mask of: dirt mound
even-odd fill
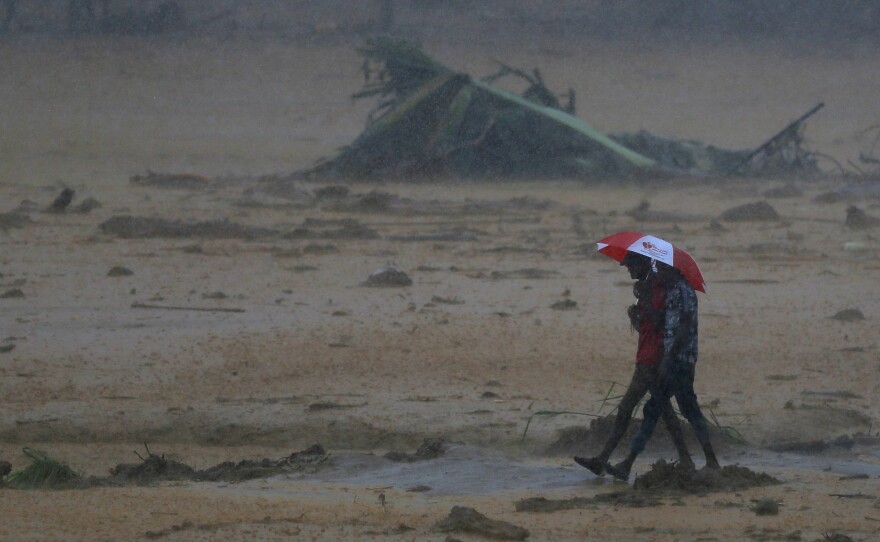
[[[723,212],[720,216],[721,221],[736,222],[759,221],[775,221],[781,219],[777,212],[766,200],[753,203],[745,204],[731,208]]]
[[[414,454],[410,454],[402,452],[392,451],[385,454],[387,459],[397,462],[413,462],[434,459],[442,456],[445,452],[444,440],[440,438],[427,438],[420,446]]]
[[[728,465],[719,470],[707,469],[695,470],[676,463],[668,463],[662,459],[654,463],[648,472],[636,478],[633,486],[635,490],[640,491],[664,493],[708,493],[722,491],[737,491],[749,488],[780,484],[780,481],[765,473],[756,472],[744,467],[733,465]]]
[[[505,540],[524,540],[531,535],[528,530],[503,521],[490,519],[472,508],[460,506],[454,506],[449,515],[434,526],[435,531],[444,533],[455,532],[460,532],[474,534],[489,538]]]
[[[191,480],[195,475],[197,471],[188,465],[157,455],[151,454],[139,464],[120,464],[111,470],[111,475],[109,479],[103,480],[113,485],[146,485],[163,481],[170,481]]]
[[[198,221],[187,221],[145,217],[123,216],[114,216],[99,225],[100,231],[125,239],[156,238],[188,238],[195,237],[199,238],[220,239],[230,238],[249,239],[272,237],[280,236],[280,232],[264,228],[246,226],[226,220]]]
[[[208,187],[213,183],[212,179],[201,175],[189,173],[156,173],[148,169],[145,175],[135,175],[130,178],[130,182],[137,185],[161,188],[194,190]]]
[[[544,497],[538,497],[523,499],[516,503],[515,508],[517,512],[540,512],[545,513],[576,509],[593,508],[601,504],[608,504],[616,507],[623,506],[636,508],[658,506],[663,504],[662,500],[658,499],[654,496],[645,493],[628,490],[599,494],[593,497],[577,497],[566,499],[548,499]]]
[[[321,219],[307,218],[300,226],[284,236],[287,239],[348,239],[365,240],[378,239],[382,236],[375,230],[364,225],[357,220],[351,219]]]
[[[140,464],[119,464],[112,470],[109,478],[91,478],[90,483],[97,486],[140,485],[149,485],[164,481],[216,481],[235,482],[268,477],[294,472],[315,472],[329,459],[329,455],[319,443],[303,451],[292,453],[288,456],[275,460],[265,458],[261,460],[242,460],[238,462],[224,462],[203,470],[197,470],[188,465],[150,453]]]
[[[575,509],[594,508],[599,505],[609,505],[617,507],[649,507],[663,505],[662,497],[672,495],[738,491],[753,487],[760,487],[782,483],[765,473],[754,472],[747,468],[733,465],[726,466],[719,470],[708,469],[696,470],[674,463],[669,463],[661,459],[655,463],[647,473],[636,478],[632,489],[599,494],[592,497],[577,497],[565,499],[548,499],[544,497],[525,498],[516,503],[515,508],[518,512],[540,512],[544,513]]]
[[[596,418],[591,421],[589,428],[578,426],[567,427],[559,430],[557,439],[549,445],[546,451],[548,455],[555,456],[578,455],[589,455],[599,451],[607,440],[613,429],[615,418],[613,414],[600,418]],[[728,429],[710,425],[710,435],[713,443],[717,449],[724,449],[744,444],[744,440],[735,432]],[[646,447],[649,452],[657,452],[675,450],[665,424],[659,423]],[[641,423],[641,418],[633,418],[628,425],[627,430],[621,442],[621,446],[626,446],[636,434]],[[685,426],[685,436],[688,446],[693,450],[699,450],[699,446],[686,422],[682,422]]]
[[[833,401],[847,401],[859,398],[850,390],[802,390],[798,399],[789,401],[783,409],[764,412],[754,416],[750,422],[753,426],[762,428],[760,433],[756,433],[754,442],[758,445],[771,450],[804,453],[815,453],[834,448],[843,449],[852,447],[854,443],[871,446],[871,439],[863,439],[870,434],[873,423],[872,418],[857,410],[831,406]]]
[[[28,215],[22,213],[12,212],[7,212],[5,213],[0,213],[0,231],[4,231],[15,228],[21,228],[32,222],[32,221]]]
[[[320,444],[316,444],[301,452],[295,452],[286,457],[277,460],[263,459],[259,461],[243,460],[237,463],[231,462],[225,462],[196,473],[194,480],[199,481],[221,481],[234,482],[267,477],[293,472],[315,472],[329,459],[329,455]]]

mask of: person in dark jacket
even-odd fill
[[[695,370],[698,357],[698,309],[696,292],[679,271],[672,267],[658,262],[658,277],[663,284],[666,292],[662,358],[657,368],[656,379],[651,389],[651,396],[643,410],[644,418],[638,432],[631,443],[630,452],[623,461],[613,466],[606,464],[605,470],[620,480],[628,480],[632,465],[639,453],[643,451],[660,417],[665,417],[665,411],[669,404],[670,398],[674,396],[683,415],[694,429],[696,436],[704,451],[707,467],[711,469],[721,469],[711,443],[707,422],[699,406],[694,389]]]

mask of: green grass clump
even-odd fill
[[[22,452],[31,459],[31,464],[23,469],[11,473],[6,479],[6,485],[20,489],[52,488],[64,485],[80,478],[80,474],[71,469],[68,465],[48,456],[45,452],[25,447]]]

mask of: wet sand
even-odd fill
[[[102,475],[116,463],[131,462],[146,440],[154,452],[203,468],[221,461],[282,456],[319,442],[337,459],[332,470],[314,477],[289,476],[233,484],[165,483],[159,487],[45,491],[1,491],[4,539],[132,539],[148,535],[170,540],[259,538],[444,540],[430,529],[455,504],[529,528],[533,540],[644,540],[772,538],[798,532],[805,541],[838,531],[859,540],[877,535],[876,498],[834,497],[830,494],[878,496],[876,446],[830,447],[814,457],[766,451],[768,447],[870,432],[877,417],[877,242],[871,233],[844,228],[846,203],[820,205],[811,200],[836,182],[789,179],[727,183],[637,183],[523,182],[353,184],[356,194],[380,190],[441,208],[469,201],[492,202],[493,212],[465,214],[337,212],[315,206],[297,208],[278,198],[240,205],[253,176],[302,168],[358,135],[368,106],[347,99],[359,84],[358,59],[349,48],[269,46],[229,50],[126,42],[45,44],[24,51],[3,43],[2,72],[17,74],[0,87],[13,129],[0,133],[2,212],[28,200],[47,207],[64,184],[104,205],[88,214],[30,213],[33,224],[2,231],[1,292],[20,287],[25,297],[1,299],[4,342],[16,348],[0,355],[0,458],[23,468],[22,446],[41,448],[87,475]],[[602,402],[612,382],[626,384],[636,343],[623,314],[632,297],[626,275],[614,262],[593,253],[595,239],[623,229],[646,230],[681,244],[699,260],[710,292],[701,296],[701,356],[696,388],[721,425],[735,428],[750,445],[721,449],[721,460],[770,472],[784,484],[736,493],[681,497],[649,510],[607,506],[546,514],[514,512],[514,502],[534,495],[561,498],[621,489],[546,451],[562,429],[590,423],[586,415],[531,416],[540,410],[607,414]],[[825,152],[851,157],[861,146],[855,134],[872,123],[867,95],[874,60],[735,50],[614,52],[627,60],[611,63],[595,51],[459,51],[452,47],[431,52],[466,72],[487,73],[493,56],[521,66],[540,65],[549,85],[584,87],[580,116],[604,130],[646,129],[748,148],[823,98],[830,106],[807,127],[810,141]],[[287,232],[309,219],[353,219],[381,234],[379,239],[122,239],[99,230],[99,223],[117,215],[228,221]],[[790,181],[804,190],[802,196],[768,200],[783,218],[768,222],[726,223],[724,233],[710,228],[708,219]],[[188,171],[224,179],[202,190],[173,190],[131,185],[128,176],[154,171]],[[388,450],[412,452],[427,437],[444,437],[453,445],[445,458],[403,468],[380,457]],[[371,272],[391,261],[410,275],[414,285],[402,288],[359,287]],[[695,221],[638,222],[624,213],[645,199],[656,211],[705,216]],[[758,517],[748,508],[763,496],[784,502],[779,516]],[[848,307],[861,309],[867,321],[841,322],[829,317]],[[394,240],[465,231],[463,240]],[[244,311],[226,312],[137,308],[135,304]],[[578,302],[575,310],[557,311],[550,305],[565,298]],[[670,452],[654,448],[635,470]],[[134,275],[107,277],[113,266],[126,266]],[[847,241],[864,242],[866,251],[844,251]],[[421,494],[405,491],[420,482],[434,488]],[[401,522],[417,530],[394,535]],[[859,203],[877,216],[876,202]],[[727,84],[717,74],[740,74]],[[863,472],[868,479],[839,479]]]

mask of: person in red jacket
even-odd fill
[[[639,333],[635,370],[630,383],[618,406],[613,430],[601,452],[593,457],[574,457],[574,461],[597,475],[602,475],[607,469],[609,458],[626,432],[633,411],[639,402],[656,383],[657,368],[663,359],[666,292],[665,285],[653,270],[652,261],[647,257],[630,251],[619,265],[625,266],[633,279],[637,281],[633,287],[637,303],[629,307],[628,313],[632,327]],[[694,465],[684,439],[681,425],[668,399],[658,410],[664,421],[679,455],[679,464],[691,467]]]

